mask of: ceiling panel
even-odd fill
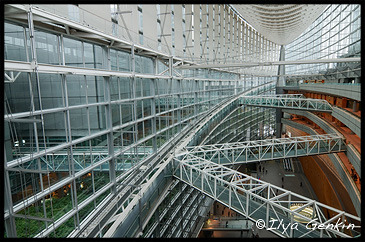
[[[325,9],[329,5],[299,4],[264,4],[260,5],[252,4],[233,4],[232,6],[241,14],[243,18],[265,37],[273,42],[281,45],[285,45],[293,41],[311,25]]]

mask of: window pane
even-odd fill
[[[26,50],[24,38],[24,31],[23,27],[16,25],[8,23],[4,23],[4,56],[5,60],[27,61]]]
[[[63,41],[64,41],[65,63],[67,65],[74,66],[83,67],[82,52],[82,42],[80,41],[67,38],[64,38]]]
[[[37,61],[40,63],[44,63],[57,65],[60,64],[59,61],[58,40],[58,36],[53,34],[43,32],[39,31],[35,31],[35,37],[37,56]]]

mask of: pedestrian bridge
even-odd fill
[[[39,172],[45,173],[54,172],[67,172],[70,170],[70,166],[73,165],[76,172],[83,170],[99,161],[108,157],[108,149],[105,145],[104,147],[95,147],[91,150],[88,148],[73,148],[71,156],[71,151],[65,150],[57,151],[40,157],[40,171],[38,168],[38,163],[36,159],[29,162],[22,168],[16,166],[11,168],[7,168],[7,170],[38,173]],[[123,152],[119,158],[115,168],[118,171],[126,171],[136,165],[140,159],[149,155],[153,152],[153,148],[149,145],[144,147],[136,147],[127,151]],[[110,169],[108,161],[95,168],[94,171],[100,171],[109,172]],[[22,152],[26,154],[26,151]]]
[[[360,236],[360,218],[351,214],[339,210],[287,190],[239,172],[222,165],[197,156],[189,156],[189,159],[180,159],[183,157],[175,157],[173,175],[178,179],[197,189],[210,197],[249,219],[255,222],[257,227],[264,228],[282,237],[310,237],[314,238],[337,237],[356,237]],[[307,214],[308,210],[313,212]]]
[[[306,98],[302,95],[292,94],[286,94],[282,95],[267,95],[247,96],[243,96],[239,98],[239,103],[245,105],[257,106],[273,108],[296,109],[308,111],[328,112],[332,112],[332,107],[326,100]]]
[[[283,138],[259,140],[231,143],[205,145],[190,147],[188,147],[182,152],[175,155],[185,162],[195,157],[199,157],[218,164],[226,165],[239,164],[253,162],[258,162],[268,160],[281,159],[304,156],[325,154],[345,151],[346,147],[344,143],[344,138],[338,134],[325,134],[321,135],[301,136],[299,137]]]

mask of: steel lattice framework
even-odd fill
[[[58,151],[51,154],[45,155],[39,158],[42,162],[40,166],[41,170],[37,170],[37,160],[32,160],[25,165],[24,168],[20,168],[20,166],[16,166],[6,169],[10,171],[35,172],[44,172],[42,173],[56,172],[69,171],[69,159],[72,159],[72,161],[75,165],[75,170],[78,171],[85,169],[92,164],[94,164],[98,161],[105,159],[108,155],[108,151],[106,147],[99,148],[95,147],[97,148],[93,148],[93,152],[91,152],[86,149],[78,148],[74,149],[71,156],[70,152],[64,151]],[[138,147],[134,149],[134,152],[128,151],[123,152],[123,163],[117,164],[116,167],[117,170],[126,170],[133,166],[135,162],[133,161],[147,156],[152,153],[152,147]],[[109,171],[109,163],[105,163],[99,166],[101,170]]]
[[[187,159],[182,160],[178,158],[174,158],[174,166],[175,164],[174,176],[211,197],[235,211],[245,216],[249,219],[255,221],[265,222],[265,228],[282,237],[355,237],[360,234],[357,230],[360,226],[360,218],[356,216],[352,215],[292,192],[218,164],[197,156],[189,155]],[[311,216],[304,216],[303,210],[310,207],[313,212]],[[319,229],[319,223],[327,229]],[[291,205],[296,205],[296,209],[291,209]],[[337,224],[338,230],[333,223]],[[330,217],[325,216],[326,212]]]
[[[240,104],[266,107],[278,108],[297,109],[309,111],[332,112],[332,108],[330,104],[326,100],[316,99],[304,98],[297,95],[293,96],[288,95],[282,96],[278,96],[275,95],[271,96],[249,96],[241,97],[239,101]]]
[[[231,143],[204,145],[191,147],[187,147],[185,151],[182,152],[176,155],[183,157],[181,159],[185,161],[191,159],[192,156],[196,156],[220,164],[226,164],[228,165],[277,159],[303,156],[324,154],[329,153],[345,151],[345,147],[343,138],[337,134],[325,134],[323,135],[301,136],[300,137],[282,138],[259,140]]]

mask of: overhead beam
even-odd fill
[[[253,67],[262,66],[283,65],[292,65],[309,64],[330,63],[342,63],[357,62],[361,62],[361,58],[359,57],[354,57],[352,58],[341,58],[323,59],[301,60],[287,61],[283,61],[261,62],[247,62],[239,63],[217,64],[189,64],[176,67],[176,68],[181,69],[196,69],[217,68],[222,68],[243,67]]]

